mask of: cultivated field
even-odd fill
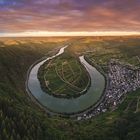
[[[66,50],[66,52],[60,56],[54,59],[47,62],[40,68],[39,73],[39,78],[43,89],[50,94],[55,96],[60,97],[68,98],[77,97],[85,93],[81,91],[83,91],[88,87],[90,80],[90,79],[87,72],[83,65],[79,62],[79,58],[75,56],[75,55]]]

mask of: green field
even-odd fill
[[[0,45],[0,140],[139,140],[140,138],[140,105],[139,101],[140,93],[140,89],[135,92],[128,94],[124,101],[118,108],[118,109],[112,112],[107,112],[96,117],[88,120],[79,122],[68,118],[55,117],[51,117],[48,115],[38,106],[31,100],[25,90],[25,82],[27,74],[27,71],[31,65],[37,60],[48,54],[48,52],[59,46],[68,42],[72,42],[73,40],[62,42],[47,42],[49,41],[37,43],[35,42],[36,38],[29,41],[25,39],[26,40],[24,44],[15,38],[16,43],[10,44],[5,44],[1,38]],[[89,59],[94,59],[96,63],[101,65],[106,73],[107,68],[105,67],[108,62],[110,58],[120,58],[120,60],[128,62],[137,66],[140,66],[140,64],[137,57],[140,57],[140,38],[136,37],[98,37],[100,38],[92,37],[86,38],[74,39],[73,45],[68,50],[78,56],[82,54],[85,54],[91,58]],[[52,51],[53,54],[57,52]],[[52,40],[56,40],[55,38]]]
[[[85,92],[81,92],[85,89],[89,87],[88,86],[90,82],[90,78],[89,78],[85,68],[83,67],[79,61],[79,58],[75,56],[66,50],[66,52],[60,56],[54,59],[47,62],[40,68],[38,76],[43,89],[50,94],[59,97],[68,98],[77,97],[84,93]]]

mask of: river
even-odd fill
[[[29,72],[26,86],[27,86],[28,93],[32,95],[41,105],[50,111],[60,113],[66,113],[70,114],[72,113],[81,112],[84,110],[85,110],[95,104],[100,98],[101,97],[105,87],[105,79],[103,75],[94,67],[89,64],[84,58],[84,56],[80,56],[79,58],[81,63],[86,69],[89,74],[90,78],[91,78],[91,82],[90,86],[85,94],[80,96],[80,97],[70,99],[62,98],[55,97],[48,94],[44,92],[41,88],[40,83],[37,77],[38,71],[41,65],[45,64],[43,63],[58,56],[62,54],[67,47],[66,45],[65,47],[61,48],[57,54],[53,56],[46,58],[46,59],[39,62],[32,67]]]

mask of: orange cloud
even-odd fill
[[[12,1],[17,2],[20,7],[15,5],[13,6],[6,5],[0,12],[0,32],[12,32],[35,31],[37,30],[42,31],[92,31],[140,31],[140,19],[139,15],[140,11],[139,5],[140,3],[136,0],[132,1],[128,0],[117,0],[119,1],[113,0],[106,2],[102,0],[80,0],[75,1],[73,0],[69,1],[63,0],[42,0],[38,1],[29,0],[31,1],[23,0],[19,5],[18,1],[14,0]]]

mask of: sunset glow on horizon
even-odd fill
[[[104,32],[55,32],[39,31],[33,31],[31,32],[12,33],[6,33],[0,34],[0,37],[31,37],[29,36],[34,37],[42,37],[40,36],[45,37],[45,36],[47,37],[52,36],[56,37],[54,36],[117,36],[132,35],[140,35],[140,32],[124,32],[114,31],[106,32],[108,31]]]

